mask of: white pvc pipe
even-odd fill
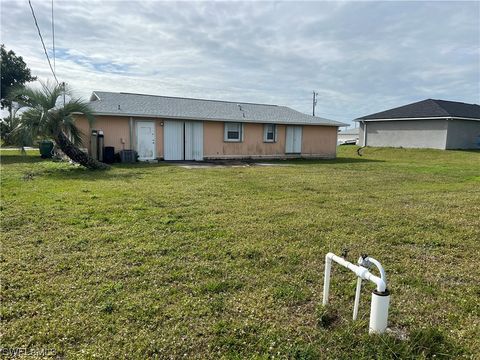
[[[353,315],[353,320],[356,320],[358,316],[358,311],[360,299],[361,290],[362,280],[360,277],[357,277],[357,282],[355,299]]]
[[[369,333],[384,333],[387,327],[390,296],[388,292],[383,294],[378,294],[374,292],[372,293],[371,308],[369,327]]]
[[[364,259],[376,266],[380,273],[381,277],[385,283],[385,284],[387,283],[387,279],[386,274],[384,270],[382,264],[381,266],[380,262],[375,259],[371,257],[366,257],[368,258]]]
[[[325,258],[325,266],[324,283],[323,302],[323,306],[327,305],[328,301],[329,293],[330,277],[331,269],[331,265],[332,261],[328,253]]]
[[[362,266],[358,266],[353,264],[346,260],[332,253],[327,253],[326,257],[325,280],[327,276],[327,266],[328,268],[328,279],[330,276],[331,261],[334,261],[343,266],[354,272],[357,276],[363,279],[368,280],[376,284],[378,292],[384,292],[386,289],[386,284],[384,280],[370,273],[368,269]]]
[[[386,330],[388,317],[388,312],[390,296],[387,289],[386,276],[385,272],[381,264],[375,259],[368,257],[359,259],[360,266],[355,265],[344,259],[332,253],[327,253],[325,259],[324,289],[323,296],[323,306],[328,304],[330,280],[332,260],[350,270],[358,276],[353,315],[353,319],[356,320],[358,316],[358,311],[360,299],[361,287],[363,279],[368,280],[376,284],[376,290],[372,294],[371,308],[369,330],[370,333],[382,333]],[[368,266],[370,263],[376,266],[380,273],[381,277],[378,277],[369,272],[367,268],[361,265]]]

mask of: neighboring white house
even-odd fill
[[[339,145],[350,144],[358,144],[359,138],[359,128],[349,128],[351,129],[346,129],[339,132],[338,135],[338,143]]]
[[[364,146],[387,147],[423,148],[450,149],[480,149],[480,106],[476,104],[470,104],[459,102],[440,100],[428,99],[425,100],[362,117],[355,120],[360,123],[359,145]]]

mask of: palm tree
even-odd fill
[[[21,128],[29,133],[31,138],[36,138],[40,136],[53,139],[57,146],[72,160],[89,169],[107,169],[109,166],[94,159],[78,148],[82,145],[82,133],[75,123],[74,114],[83,114],[91,125],[94,121],[94,117],[92,111],[87,103],[79,99],[71,100],[59,106],[57,103],[59,97],[64,95],[67,90],[63,86],[59,85],[52,86],[42,83],[42,89],[36,89],[23,87],[13,91],[12,96],[22,107],[26,109],[21,116]]]
[[[32,139],[28,138],[30,134],[25,131],[21,127],[21,118],[16,115],[14,110],[12,110],[11,114],[4,118],[0,120],[0,137],[2,141],[2,146],[16,145],[23,147],[32,145]]]

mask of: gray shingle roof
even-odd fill
[[[90,105],[96,115],[142,116],[151,117],[222,121],[251,122],[265,123],[340,126],[347,125],[340,122],[308,115],[284,106],[235,102],[185,98],[126,93],[94,91],[90,100]]]
[[[410,118],[446,117],[456,117],[480,119],[480,106],[476,104],[471,104],[460,102],[430,99],[427,99],[422,101],[417,102],[369,115],[356,119],[357,120],[395,119]]]

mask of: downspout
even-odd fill
[[[129,119],[129,141],[130,149],[134,150],[133,141],[134,136],[133,133],[133,119],[131,116]]]
[[[449,134],[449,125],[453,119],[450,117],[451,118],[447,118],[449,117],[445,118],[446,122],[445,137],[445,145],[443,149],[445,150],[449,149],[449,138],[448,140]]]
[[[367,146],[367,142],[366,144],[367,138],[367,123],[366,121],[362,121],[363,127],[363,147]]]
[[[335,152],[334,156],[335,158],[337,157],[339,140],[338,141],[338,136],[340,128],[338,127],[336,127],[336,131]],[[302,140],[303,142],[303,139]]]

